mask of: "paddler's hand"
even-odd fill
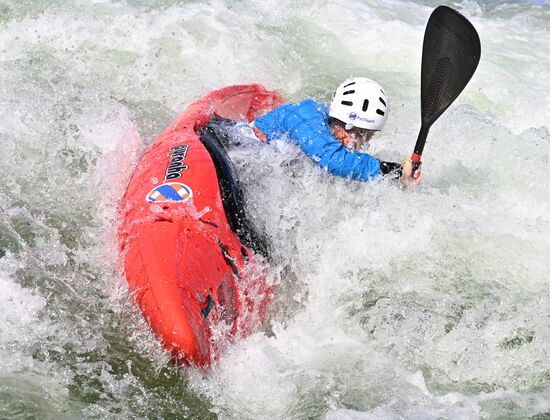
[[[421,170],[420,168],[413,172],[412,161],[410,158],[405,158],[402,163],[402,175],[400,179],[401,183],[407,187],[420,185],[421,177]]]
[[[252,127],[254,133],[258,139],[264,143],[268,142],[267,141],[267,137],[262,131],[255,127]]]

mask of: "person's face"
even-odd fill
[[[352,127],[349,131],[341,127],[337,127],[338,135],[335,137],[340,141],[347,147],[354,150],[363,150],[368,148],[368,143],[376,131],[364,129],[357,127]]]
[[[354,127],[348,132],[353,141],[353,145],[352,148],[356,150],[360,150],[360,149],[368,147],[368,142],[374,136],[375,131],[364,129],[358,127]]]

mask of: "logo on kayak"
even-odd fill
[[[156,187],[149,192],[146,197],[146,201],[153,202],[178,202],[182,203],[188,201],[192,198],[192,191],[189,187],[184,184],[180,183],[171,182],[169,183],[165,183],[161,185]]]
[[[179,178],[181,175],[182,171],[188,169],[188,167],[184,162],[188,151],[189,145],[185,144],[178,146],[172,147],[168,155],[170,158],[169,164],[167,168],[165,176],[165,180],[171,180]]]

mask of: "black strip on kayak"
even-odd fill
[[[224,210],[231,229],[239,238],[244,245],[269,258],[267,242],[263,236],[257,231],[253,225],[246,217],[243,194],[242,190],[231,161],[226,152],[223,145],[229,143],[229,138],[226,129],[235,124],[235,121],[227,119],[214,115],[200,136],[201,141],[208,151],[211,157],[215,167],[220,188]]]

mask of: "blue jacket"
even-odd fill
[[[268,143],[280,137],[284,134],[288,134],[301,148],[304,152],[322,168],[337,176],[364,181],[380,176],[380,161],[364,153],[353,151],[347,148],[333,136],[329,130],[329,115],[328,110],[325,106],[310,99],[307,99],[299,103],[283,105],[254,121],[254,125],[266,135]]]

